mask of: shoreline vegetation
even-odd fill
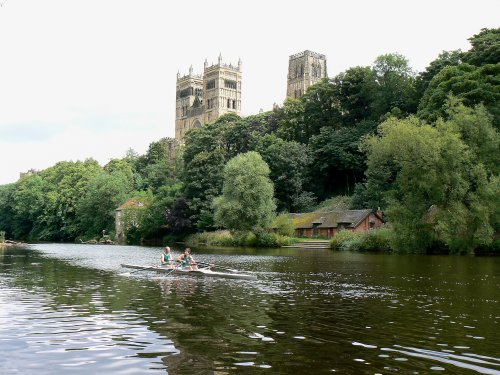
[[[331,240],[332,249],[340,251],[374,251],[427,254],[500,254],[500,28],[484,29],[469,38],[471,48],[467,51],[444,51],[422,72],[416,73],[405,56],[394,52],[378,56],[370,66],[356,66],[313,85],[299,98],[289,98],[269,111],[244,117],[231,113],[221,116],[213,122],[188,131],[182,145],[176,139],[166,138],[152,142],[143,156],[130,149],[123,158],[113,159],[103,167],[93,159],[82,161],[62,161],[44,170],[24,172],[17,182],[0,186],[0,227],[5,239],[38,242],[99,243],[106,233],[110,242],[129,244],[166,244],[186,240],[191,245],[276,247],[289,245],[302,239],[294,238],[295,229],[288,219],[289,213],[323,212],[340,209],[381,211],[387,225],[381,229],[357,233],[342,231]]]

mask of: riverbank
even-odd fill
[[[248,247],[269,248],[287,246],[299,241],[297,238],[289,237],[274,233],[265,231],[252,232],[250,231],[241,231],[231,232],[227,230],[218,230],[220,231],[195,233],[186,238],[186,245],[190,247],[209,246],[243,247]]]
[[[0,242],[0,249],[2,249],[10,247],[22,247],[27,246],[27,243],[22,242],[18,242],[9,240],[4,240],[6,241]]]

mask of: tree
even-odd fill
[[[39,240],[54,240],[71,241],[75,239],[78,234],[79,227],[76,213],[78,202],[84,194],[90,181],[95,177],[103,172],[101,167],[94,159],[88,159],[83,162],[79,161],[75,162],[60,162],[40,173],[41,177],[48,183],[48,192],[45,199],[44,213],[40,218],[38,224],[43,224],[37,232],[37,236]]]
[[[494,229],[498,224],[495,217],[499,193],[497,176],[488,177],[487,169],[472,146],[465,143],[462,137],[469,125],[462,123],[463,119],[473,114],[462,113],[463,109],[457,109],[453,119],[445,122],[441,120],[432,126],[423,123],[415,118],[402,120],[390,119],[379,127],[380,136],[373,136],[367,139],[365,146],[368,153],[368,173],[379,170],[381,166],[388,172],[385,176],[386,181],[379,181],[378,186],[385,188],[384,194],[387,204],[385,211],[394,229],[394,246],[398,251],[413,252],[421,252],[443,245],[451,252],[471,252],[474,248],[491,243]],[[476,110],[477,121],[484,121],[484,114]],[[486,135],[491,134],[492,128],[490,123],[490,130],[481,132]],[[496,156],[496,164],[500,164],[500,159]]]
[[[15,221],[14,218],[15,213],[14,208],[14,196],[16,189],[16,184],[9,184],[0,186],[0,231],[5,232],[5,238],[12,238],[13,234]]]
[[[295,202],[302,195],[307,176],[307,173],[311,160],[307,146],[294,141],[286,141],[271,134],[259,139],[256,149],[270,168],[270,177],[274,184],[275,192],[275,196],[277,200],[278,210],[291,212],[297,208]]]
[[[86,237],[95,237],[100,236],[103,230],[109,232],[114,232],[115,216],[115,209],[125,201],[132,188],[129,176],[118,169],[110,173],[102,173],[91,180],[84,194],[79,201],[76,210],[76,214],[79,224],[79,235]]]
[[[499,158],[500,152],[500,140],[498,132],[492,125],[492,117],[487,111],[484,106],[479,105],[474,108],[467,107],[459,100],[452,97],[446,105],[446,112],[449,119],[448,124],[455,127],[455,129],[473,153],[477,161],[483,164],[488,174],[495,175],[500,175],[500,162]]]
[[[175,184],[162,186],[152,197],[149,204],[142,215],[139,227],[139,231],[143,239],[161,238],[164,234],[168,232],[168,225],[167,216],[170,211],[172,206],[181,195],[183,188],[182,183],[177,183]]]
[[[37,233],[42,230],[44,221],[48,222],[47,217],[43,218],[45,211],[46,201],[49,197],[49,184],[42,177],[39,173],[23,177],[16,185],[16,190],[13,197],[14,205],[14,221],[13,234],[15,238],[22,239],[38,239]]]
[[[176,234],[190,232],[192,229],[192,225],[189,212],[189,207],[185,198],[180,197],[173,203],[171,207],[167,212],[167,224],[172,233]]]
[[[346,127],[335,130],[325,127],[321,129],[320,133],[312,137],[309,146],[312,157],[312,161],[310,169],[310,179],[313,183],[311,187],[320,198],[325,199],[334,191],[341,193],[345,192],[349,193],[356,183],[362,180],[366,165],[366,157],[360,150],[361,139],[366,135],[374,132],[376,128],[375,122],[365,121],[354,127]]]
[[[305,144],[311,136],[318,134],[321,128],[327,126],[333,128],[337,128],[342,125],[341,120],[341,113],[338,100],[335,94],[336,94],[335,85],[329,80],[325,78],[308,88],[306,92],[300,99],[304,104],[304,120],[306,141],[300,141]]]
[[[439,117],[445,117],[446,103],[450,95],[462,100],[463,104],[469,107],[482,103],[486,108],[494,117],[493,122],[497,129],[500,128],[500,62],[494,65],[490,64],[479,67],[464,63],[457,66],[448,66],[441,70],[431,81],[419,105],[418,112],[418,116],[428,121],[435,121]]]
[[[224,153],[220,150],[214,150],[212,151],[204,151],[195,155],[193,159],[186,163],[185,172],[183,180],[185,187],[184,195],[189,201],[189,206],[192,213],[191,219],[195,224],[199,230],[205,230],[213,227],[212,210],[212,200],[221,193],[222,189],[223,173],[225,163],[225,158]]]
[[[409,65],[408,59],[402,55],[396,53],[382,55],[377,58],[374,63],[373,68],[377,85],[375,97],[372,108],[377,119],[397,109],[404,114],[411,114],[416,112],[417,107],[415,86],[415,74]]]
[[[444,68],[448,66],[456,66],[462,63],[463,58],[464,54],[461,50],[456,50],[452,51],[444,51],[433,61],[429,65],[424,71],[419,74],[416,81],[416,85],[417,95],[420,100],[432,79]]]
[[[378,118],[373,118],[372,112],[372,108],[375,97],[376,89],[375,72],[369,67],[355,67],[347,70],[333,78],[335,94],[339,104],[342,117],[342,124],[345,126],[352,126],[366,119],[378,120]]]
[[[500,28],[491,29],[483,28],[481,32],[468,39],[473,47],[464,55],[464,62],[477,66],[482,66],[488,64],[496,64],[500,62]]]
[[[266,228],[270,225],[275,213],[276,206],[273,199],[273,185],[269,178],[270,171],[268,166],[257,152],[252,151],[247,153],[241,154],[230,160],[224,168],[224,182],[222,195],[216,198],[213,204],[215,211],[215,223],[232,230],[249,230],[261,228]]]
[[[283,107],[279,109],[279,113],[278,128],[276,134],[281,138],[291,141],[296,141],[302,143],[308,143],[308,133],[306,132],[304,114],[304,103],[299,99],[289,97],[285,101]]]

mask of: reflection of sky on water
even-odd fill
[[[179,354],[171,341],[150,330],[143,319],[134,311],[115,311],[111,313],[91,313],[81,306],[53,306],[50,296],[38,293],[35,295],[18,290],[3,288],[0,297],[0,348],[2,354],[0,358],[0,373],[5,374],[15,373],[60,374],[72,373],[141,374],[155,372],[154,368],[165,368],[161,360],[165,355]],[[96,294],[91,303],[98,306],[102,303]]]

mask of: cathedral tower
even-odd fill
[[[203,80],[202,76],[193,74],[192,65],[189,70],[189,74],[182,77],[177,72],[176,97],[176,112],[175,133],[175,137],[178,141],[183,139],[186,131],[192,128],[201,126],[203,121],[202,101],[203,91]]]
[[[316,83],[327,76],[326,56],[324,55],[307,50],[306,51],[293,55],[289,57],[289,62],[287,86],[287,97],[298,98],[305,94],[306,90],[312,85]]]
[[[177,76],[176,99],[176,125],[175,136],[176,140],[182,142],[185,136],[186,132],[190,129],[203,126],[214,121],[225,113],[235,113],[239,115],[241,112],[241,89],[242,67],[241,59],[236,66],[222,63],[222,55],[219,54],[218,63],[210,66],[205,59],[203,75],[193,75],[191,67],[187,76],[180,77],[179,72]]]

